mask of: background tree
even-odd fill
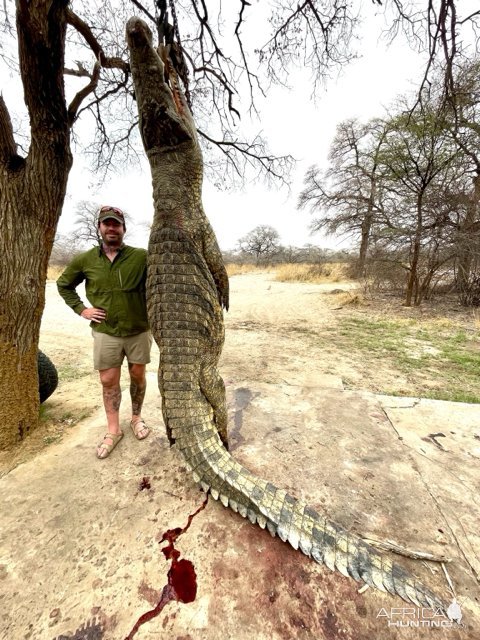
[[[471,160],[457,140],[458,135],[453,113],[439,91],[432,87],[423,91],[422,100],[412,108],[406,98],[401,99],[390,117],[374,120],[364,125],[354,121],[340,123],[329,156],[329,167],[322,172],[315,168],[309,170],[299,201],[300,206],[310,205],[313,211],[322,215],[312,223],[313,228],[357,236],[359,243],[362,269],[365,264],[369,243],[374,241],[374,249],[369,254],[369,265],[374,258],[377,274],[381,264],[383,272],[397,275],[402,271],[406,274],[405,301],[406,305],[419,304],[434,286],[436,274],[464,255],[465,226],[471,235],[477,227],[468,185]],[[471,256],[473,243],[468,244]]]
[[[419,304],[431,277],[429,272],[426,282],[419,284],[419,270],[422,252],[427,247],[431,250],[439,245],[437,238],[445,218],[433,203],[437,201],[436,194],[444,189],[444,185],[449,179],[449,172],[458,153],[458,148],[450,142],[445,132],[442,119],[435,110],[433,103],[429,109],[423,105],[412,113],[404,112],[390,119],[385,144],[380,158],[386,169],[384,177],[385,188],[392,196],[390,200],[394,208],[394,216],[390,213],[385,223],[396,230],[396,237],[408,242],[408,274],[405,297],[405,305],[409,307],[412,303]]]
[[[379,155],[386,138],[386,126],[383,121],[376,119],[362,125],[358,120],[348,120],[339,124],[328,157],[330,167],[323,173],[316,167],[312,167],[306,174],[304,182],[305,186],[299,197],[298,207],[308,207],[322,216],[313,220],[311,226],[313,231],[323,230],[330,234],[339,233],[359,239],[359,252],[355,271],[358,278],[364,275],[368,248],[375,215],[381,208],[382,191],[379,176],[382,166],[379,162]]]
[[[77,255],[85,249],[84,245],[79,244],[77,239],[76,239],[71,235],[65,235],[56,233],[50,257],[50,261],[49,264],[58,267],[64,267]]]
[[[279,251],[280,245],[280,237],[277,231],[272,227],[268,225],[259,225],[252,230],[238,241],[239,248],[244,253],[254,256],[257,264],[261,262],[265,263],[275,255]]]
[[[469,175],[471,182],[468,196],[461,199],[464,209],[464,215],[458,220],[457,237],[456,286],[461,295],[469,289],[470,276],[477,277],[473,265],[478,264],[480,256],[480,232],[479,227],[480,207],[480,61],[478,56],[460,65],[456,65],[451,77],[451,84],[445,108],[445,124],[464,155],[465,172]],[[442,76],[436,79],[437,85],[441,85]]]
[[[83,245],[101,244],[101,237],[99,233],[97,221],[100,204],[87,201],[81,201],[75,206],[76,216],[73,223],[72,236],[75,240]]]

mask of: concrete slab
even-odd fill
[[[257,640],[356,638],[431,638],[436,631],[442,638],[463,639],[478,637],[480,622],[476,565],[479,555],[477,481],[474,471],[477,441],[469,431],[480,416],[479,406],[465,412],[465,421],[443,422],[459,404],[435,413],[431,406],[394,407],[393,400],[341,389],[264,383],[233,378],[228,386],[232,454],[249,468],[325,512],[335,521],[360,534],[391,539],[407,547],[452,557],[448,570],[463,612],[463,625],[432,629],[435,618],[419,621],[418,612],[400,600],[370,589],[360,594],[358,584],[318,565],[211,499],[175,545],[183,557],[193,562],[197,578],[197,597],[190,605],[172,601],[158,616],[141,627],[135,638],[190,640]],[[104,418],[101,409],[62,440],[0,479],[0,637],[10,640],[117,640],[127,637],[137,618],[157,604],[169,570],[158,541],[166,530],[187,525],[187,519],[204,501],[175,448],[169,450],[160,417],[160,400],[155,387],[155,373],[150,373],[145,412],[155,431],[145,442],[137,442],[129,431],[111,458],[98,462],[92,446],[102,433]],[[400,560],[441,594],[449,594],[440,567]],[[456,431],[440,441],[447,452],[420,438],[434,431]]]
[[[480,485],[479,465],[480,457],[480,414],[478,405],[445,402],[425,399],[379,397],[380,402],[388,419],[406,450],[409,459],[424,483],[444,522],[442,529],[444,536],[456,545],[465,564],[475,578],[480,583],[480,533],[479,529]]]

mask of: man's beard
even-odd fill
[[[102,238],[103,242],[105,246],[111,248],[115,248],[119,247],[122,243],[122,236],[120,235],[115,234],[115,236],[108,237],[107,233]]]

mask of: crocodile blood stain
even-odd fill
[[[166,547],[162,548],[162,552],[167,560],[171,560],[171,565],[167,575],[168,579],[168,583],[164,586],[158,603],[152,610],[148,611],[141,615],[125,640],[132,640],[136,634],[141,625],[157,616],[170,601],[178,601],[184,603],[189,603],[195,600],[197,589],[196,575],[193,563],[186,559],[179,559],[180,553],[175,547],[175,543],[179,536],[186,532],[190,526],[193,519],[197,514],[205,508],[208,502],[208,493],[203,503],[194,513],[188,516],[187,525],[183,528],[178,527],[164,532],[159,544],[166,542],[168,543]]]

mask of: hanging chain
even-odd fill
[[[156,22],[159,44],[165,45],[168,51],[168,55],[174,72],[182,81],[184,88],[185,97],[188,105],[192,110],[191,99],[191,95],[189,89],[189,70],[184,55],[178,26],[178,22],[174,0],[168,0],[170,11],[172,18],[173,24],[169,23],[167,0],[159,0],[155,0],[156,12]]]
[[[158,34],[159,44],[167,44],[168,22],[168,17],[166,0],[156,0],[155,5],[160,14],[157,17],[156,22]]]
[[[189,71],[184,54],[179,31],[178,22],[175,6],[175,0],[169,0],[169,4],[173,22],[172,44],[174,45],[174,50],[172,53],[172,60],[176,70],[184,85],[185,97],[190,108],[192,108],[191,101],[191,97],[189,89]]]
[[[169,0],[170,10],[172,15],[174,31],[177,43],[180,48],[182,47],[179,30],[178,25],[178,21],[175,6],[174,0]]]

